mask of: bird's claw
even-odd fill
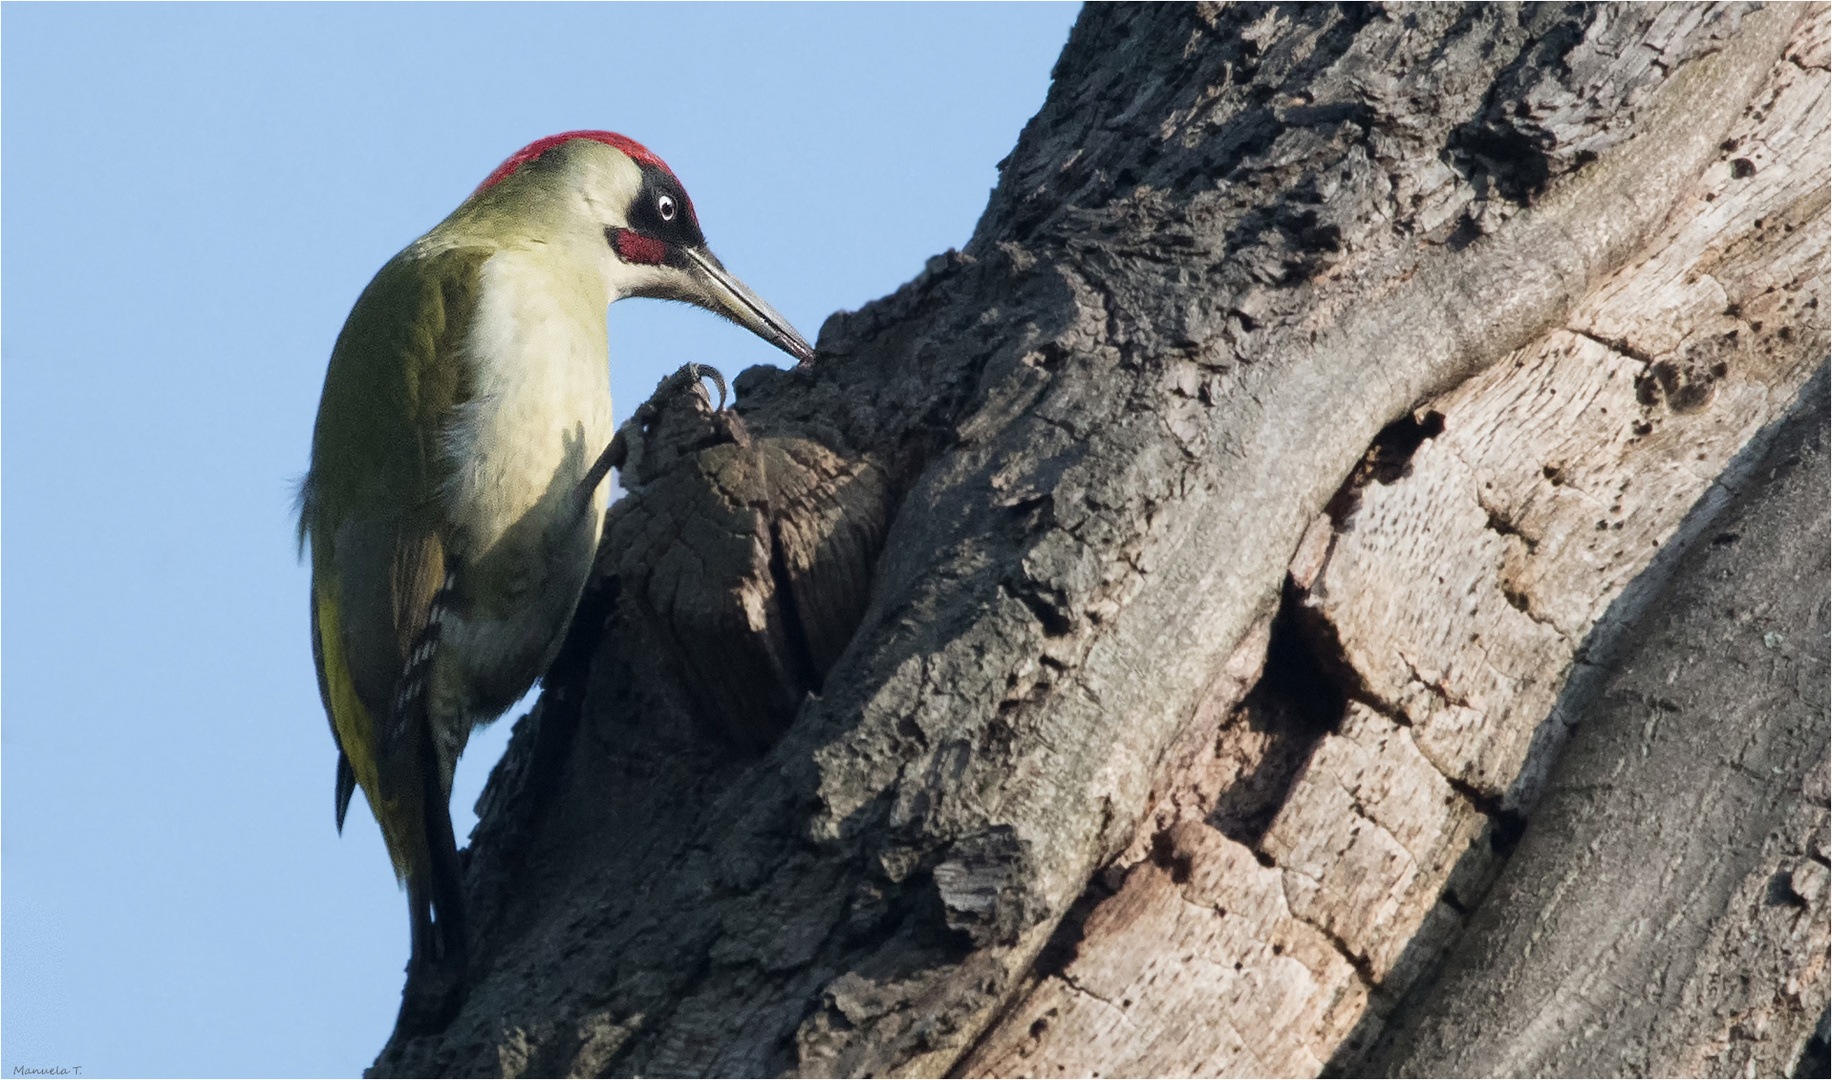
[[[708,365],[690,362],[684,365],[659,383],[655,392],[633,414],[632,419],[646,425],[659,415],[661,404],[666,398],[691,386],[697,388],[709,405],[712,405],[711,395],[706,393],[702,385],[703,380],[709,379],[718,387],[719,399],[713,411],[718,412],[723,410],[727,399],[727,383],[722,373]]]
[[[708,378],[718,387],[719,398],[714,413],[723,411],[727,398],[727,383],[722,373],[708,365],[690,362],[662,380],[654,394],[634,411],[630,419],[620,426],[611,442],[588,473],[580,488],[582,498],[587,498],[611,468],[635,472],[635,460],[641,457],[644,430],[661,414],[659,402],[689,386],[695,387],[708,403],[713,404],[701,383]]]
[[[704,380],[709,379],[718,387],[719,399],[713,411],[718,412],[724,409],[728,394],[727,384],[725,379],[719,371],[711,366],[689,362],[676,375],[686,374],[697,386]],[[710,394],[706,397],[710,405]]]

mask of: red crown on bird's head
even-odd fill
[[[512,175],[522,166],[538,158],[548,150],[563,143],[576,139],[589,139],[615,148],[639,164],[651,165],[673,176],[672,171],[660,158],[636,141],[612,132],[597,130],[576,130],[553,135],[534,141],[513,154],[488,175],[472,194],[479,194]]]

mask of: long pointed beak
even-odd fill
[[[682,249],[688,258],[690,271],[698,281],[707,297],[718,305],[716,310],[804,363],[813,361],[815,351],[787,320],[723,267],[710,251],[703,247],[687,247]]]

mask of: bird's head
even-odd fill
[[[459,211],[517,218],[557,235],[542,238],[590,252],[603,266],[612,300],[631,295],[692,303],[738,323],[804,363],[813,359],[813,349],[788,321],[722,266],[708,247],[692,203],[678,179],[661,159],[634,140],[607,131],[572,131],[537,140],[513,154],[485,179]]]

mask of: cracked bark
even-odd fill
[[[1410,997],[1471,918],[1480,919],[1573,725],[1589,710],[1632,630],[1749,471],[1826,352],[1826,9],[1731,6],[1101,7],[1085,12],[971,242],[886,299],[828,320],[811,370],[744,372],[734,413],[676,397],[641,432],[569,645],[486,790],[465,865],[475,933],[468,1002],[444,1032],[396,1035],[375,1065],[377,1074],[1290,1074],[1360,1068],[1387,1024],[1408,1032]],[[1776,1047],[1824,1006],[1825,970],[1807,966],[1789,1006],[1763,1014]],[[1806,859],[1797,893],[1819,895]]]

